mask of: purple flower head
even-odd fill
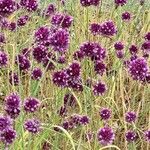
[[[150,32],[149,32],[144,36],[145,40],[150,41]]]
[[[24,123],[24,127],[27,131],[32,133],[35,134],[39,132],[40,131],[40,127],[41,125],[39,120],[34,119],[30,119],[28,120]]]
[[[63,64],[66,62],[66,57],[67,56],[64,55],[60,56],[57,60],[58,63]]]
[[[127,2],[127,0],[114,0],[116,5],[118,6],[122,6],[126,4]]]
[[[63,29],[59,28],[61,29],[58,29],[55,33],[54,32],[50,38],[50,43],[54,50],[60,52],[64,52],[68,49],[69,43],[69,32],[67,30]]]
[[[135,121],[137,117],[135,112],[131,111],[132,112],[128,112],[125,114],[125,118],[126,122],[130,123],[135,122]]]
[[[32,53],[35,60],[39,63],[43,61],[46,56],[48,52],[48,50],[45,46],[41,45],[39,46],[38,46],[34,48],[33,49],[33,53]]]
[[[77,60],[82,60],[84,57],[84,53],[81,51],[80,50],[76,51],[73,55],[74,59]]]
[[[53,83],[60,87],[66,87],[68,84],[68,73],[67,75],[66,71],[63,70],[61,71],[54,72],[53,77]]]
[[[35,42],[37,42],[37,43],[42,45],[49,46],[50,42],[49,44],[50,33],[51,33],[49,28],[47,27],[43,27],[45,26],[38,28],[35,33],[34,38],[35,36]]]
[[[113,130],[109,127],[105,126],[104,128],[100,128],[97,134],[98,142],[99,140],[100,144],[105,145],[112,144],[114,139],[115,139],[115,135]]]
[[[61,106],[60,110],[58,112],[59,115],[63,117],[66,116],[67,116],[67,107],[65,106]]]
[[[118,43],[117,41],[114,45],[115,50],[123,50],[124,49],[124,45],[120,40]]]
[[[15,86],[18,85],[19,85],[19,78],[17,73],[11,71],[9,74],[9,80],[10,84]]]
[[[4,18],[1,18],[0,23],[0,27],[3,29],[7,29],[9,25],[9,23],[8,19]]]
[[[127,131],[125,135],[126,139],[128,142],[132,142],[136,141],[136,140],[138,137],[137,133],[133,131]]]
[[[100,33],[104,36],[114,36],[117,32],[117,30],[113,21],[111,20],[107,21],[106,21],[99,25],[101,26],[100,29]]]
[[[101,34],[100,33],[100,28],[101,28],[100,24],[96,23],[92,23],[90,26],[90,30],[93,35]]]
[[[68,68],[66,71],[70,78],[71,77],[79,77],[80,76],[81,68],[80,64],[77,62],[73,62]]]
[[[28,58],[23,55],[19,54],[20,55],[16,56],[16,63],[19,67],[21,71],[25,71],[29,69],[31,65],[30,62],[30,60]]]
[[[8,28],[9,30],[14,31],[16,30],[17,24],[15,22],[11,22],[10,24],[9,22]]]
[[[149,53],[150,51],[150,41],[147,41],[143,43],[141,48],[144,52]]]
[[[106,66],[103,62],[99,61],[96,61],[94,65],[94,69],[96,73],[101,75],[102,76],[106,70]]]
[[[150,130],[146,130],[148,131],[145,131],[144,135],[146,140],[146,141],[150,142]]]
[[[36,11],[38,7],[38,1],[36,0],[21,0],[20,3],[20,5],[29,11]]]
[[[116,54],[119,59],[122,59],[124,56],[124,51],[122,50],[118,50],[117,52],[116,50]]]
[[[55,14],[52,18],[51,23],[54,25],[64,28],[68,28],[72,25],[73,19],[73,17],[68,15],[60,14]]]
[[[133,54],[137,54],[138,50],[137,46],[135,45],[131,45],[129,48],[130,54],[133,55]]]
[[[6,53],[2,51],[0,51],[0,68],[5,67],[8,63],[8,57]]]
[[[129,72],[135,81],[136,80],[140,80],[140,81],[144,80],[146,75],[148,71],[148,66],[146,60],[143,58],[137,58],[137,59],[130,61],[129,65],[128,63],[128,68]]]
[[[15,118],[20,114],[20,110],[21,106],[20,104],[21,100],[18,94],[16,93],[12,93],[6,97],[5,100],[5,110],[7,113],[11,118]]]
[[[31,78],[34,80],[40,80],[42,76],[42,74],[43,74],[41,69],[39,68],[34,68],[32,72]]]
[[[34,112],[38,109],[40,105],[40,101],[37,99],[32,97],[28,97],[30,98],[25,99],[24,106],[25,111],[28,112]]]
[[[81,125],[85,125],[89,124],[90,120],[90,118],[88,116],[84,115],[80,117],[80,123]]]
[[[7,129],[12,126],[12,121],[10,117],[6,116],[0,116],[0,132],[1,132]]]
[[[10,128],[9,128],[4,131],[0,133],[0,138],[3,143],[7,145],[11,144],[11,142],[12,144],[16,137],[16,131],[14,129]]]
[[[105,84],[101,82],[97,82],[93,87],[93,91],[94,95],[98,96],[101,95],[102,95],[106,92],[107,88]]]
[[[74,128],[74,124],[70,121],[65,121],[64,123],[63,121],[62,127],[67,130],[70,130]]]
[[[111,110],[107,108],[102,108],[100,111],[100,115],[103,120],[106,120],[110,119],[111,115]]]
[[[71,106],[72,107],[76,105],[76,99],[73,94],[67,93],[69,94],[65,94],[64,99],[64,106]]]
[[[48,17],[52,17],[50,16],[55,13],[56,9],[56,6],[53,4],[49,4],[48,6],[44,11],[44,16]]]
[[[91,5],[92,4],[92,0],[80,0],[80,2],[83,7],[87,7]]]
[[[122,14],[122,20],[129,21],[131,18],[131,14],[129,12],[125,12],[123,13]]]
[[[0,44],[3,43],[5,43],[5,39],[6,41],[4,34],[2,33],[0,33]]]
[[[29,17],[28,15],[24,15],[26,16],[22,16],[17,20],[17,24],[18,26],[22,26],[26,25],[27,21],[28,23]]]
[[[13,0],[0,0],[0,16],[3,16],[4,17],[9,15],[13,13],[16,9],[16,2]]]

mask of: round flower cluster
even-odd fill
[[[8,56],[7,55],[4,51],[0,51],[0,68],[5,67],[8,63]]]
[[[42,74],[43,74],[41,69],[39,68],[34,68],[31,74],[31,78],[34,80],[40,80],[42,76]]]
[[[110,119],[111,115],[111,110],[107,108],[102,108],[100,111],[100,115],[103,120],[106,120]]]
[[[137,46],[135,45],[131,45],[129,48],[130,54],[133,55],[137,54],[138,50]]]
[[[49,4],[48,6],[44,11],[44,16],[48,17],[52,17],[50,16],[55,13],[56,9],[55,5],[53,4]]]
[[[146,53],[149,54],[150,52],[150,41],[147,41],[143,43],[141,48],[145,54]]]
[[[145,40],[150,41],[150,32],[149,32],[144,36]]]
[[[94,69],[96,73],[102,76],[106,70],[106,65],[101,61],[95,61],[94,64]]]
[[[138,137],[136,132],[132,131],[127,131],[125,135],[127,141],[130,142],[134,142]]]
[[[119,41],[115,43],[114,46],[115,50],[123,50],[124,48],[124,44],[120,41]]]
[[[116,5],[118,6],[122,6],[126,4],[127,2],[127,0],[114,0]]]
[[[27,21],[29,20],[29,16],[27,15],[23,16],[22,16],[17,20],[17,24],[18,26],[22,26],[26,25]]]
[[[125,118],[126,122],[130,123],[135,122],[135,121],[137,117],[135,112],[131,111],[132,112],[128,112],[125,114]]]
[[[122,20],[129,21],[131,18],[131,14],[129,12],[125,12],[123,13],[122,14]]]
[[[21,6],[29,11],[36,11],[38,7],[38,1],[36,0],[21,0],[20,3]]]
[[[94,6],[98,6],[100,4],[100,0],[80,0],[81,5],[85,7],[87,7],[93,5]]]
[[[150,142],[150,130],[146,131],[144,132],[146,133],[144,133],[146,141]]]
[[[100,28],[101,28],[100,24],[96,23],[92,23],[90,26],[90,30],[93,35],[97,35],[100,34]]]
[[[12,126],[12,119],[10,117],[6,116],[0,116],[0,132],[4,131],[10,127]]]

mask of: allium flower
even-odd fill
[[[82,60],[84,57],[84,53],[83,52],[79,50],[80,51],[76,51],[73,55],[74,59],[77,60]]]
[[[53,48],[55,51],[64,52],[68,49],[69,43],[69,32],[67,30],[63,29],[59,28],[61,29],[58,29],[55,33],[54,32],[50,38],[50,43]]]
[[[88,116],[84,115],[80,117],[80,123],[81,125],[85,125],[89,124],[90,120],[90,118]]]
[[[66,87],[68,84],[68,76],[66,72],[67,71],[62,71],[64,70],[60,71],[54,72],[53,76],[53,80],[54,84],[55,84],[60,87]]]
[[[36,11],[38,7],[38,1],[36,0],[21,0],[20,3],[20,5],[29,11]]]
[[[77,62],[73,62],[69,67],[69,69],[68,67],[66,71],[70,78],[71,77],[79,77],[80,75],[81,67],[79,63]]]
[[[106,120],[110,119],[111,115],[111,110],[107,108],[102,108],[100,111],[100,115],[103,120]]]
[[[53,4],[49,4],[48,6],[44,11],[44,16],[49,17],[53,14],[54,14],[56,10],[56,6]]]
[[[105,145],[112,144],[114,139],[115,139],[115,135],[113,130],[109,127],[105,126],[104,128],[100,128],[97,134],[98,142],[99,140],[100,144]]]
[[[81,5],[85,7],[87,7],[91,5],[92,0],[80,0]]]
[[[150,51],[150,41],[147,41],[143,43],[141,48],[144,52],[149,53]]]
[[[101,26],[100,29],[100,33],[104,36],[114,36],[117,32],[117,30],[113,21],[111,20],[107,21],[106,21],[99,25]]]
[[[74,124],[70,121],[65,121],[64,123],[63,121],[62,127],[67,130],[70,130],[74,128]]]
[[[67,56],[64,55],[60,56],[57,60],[58,63],[63,64],[66,62],[66,57]]]
[[[11,22],[10,24],[9,22],[8,28],[9,30],[14,31],[16,30],[17,24],[15,22]]]
[[[101,34],[100,33],[100,28],[101,28],[100,24],[96,23],[92,23],[90,26],[90,30],[93,35]]]
[[[123,13],[122,14],[122,20],[129,21],[131,18],[131,14],[129,12],[125,12]]]
[[[24,123],[24,127],[27,131],[32,133],[35,134],[39,132],[40,131],[40,127],[41,125],[39,120],[34,119],[30,119],[28,120]]]
[[[128,142],[132,142],[136,141],[136,140],[138,137],[136,132],[132,131],[127,131],[125,135],[126,139]]]
[[[117,53],[116,54],[119,59],[120,57],[120,59],[124,57],[124,51],[123,50],[119,50],[115,52]]]
[[[125,114],[125,118],[126,122],[130,123],[135,122],[135,121],[137,117],[135,112],[131,111],[132,112],[128,112]]]
[[[4,18],[1,18],[0,23],[0,27],[3,29],[7,29],[9,25],[9,23],[8,19]]]
[[[17,20],[17,24],[18,26],[22,26],[26,25],[27,21],[28,23],[29,17],[28,15],[24,15],[26,16],[22,16]]]
[[[96,73],[101,75],[102,76],[106,70],[106,67],[104,63],[100,61],[96,61],[94,65],[94,69]]]
[[[150,130],[145,131],[145,135],[144,133],[146,141],[150,142]]]
[[[1,141],[7,145],[11,144],[15,139],[16,137],[16,131],[14,129],[10,128],[9,128],[4,131],[0,133],[0,137]]]
[[[0,16],[4,16],[2,17],[10,15],[12,13],[16,10],[16,2],[13,0],[0,0]]]
[[[73,94],[72,94],[68,93],[70,94],[65,94],[64,99],[64,106],[71,106],[72,107],[76,105],[76,99]]]
[[[150,32],[149,32],[144,36],[145,40],[150,41]]]
[[[29,69],[31,65],[30,62],[30,60],[26,57],[23,55],[19,54],[16,58],[16,63],[19,67],[21,71],[24,71]]]
[[[138,49],[136,45],[131,45],[129,48],[130,54],[133,54],[131,55],[136,54],[137,54],[138,50]]]
[[[35,60],[39,63],[43,61],[46,56],[48,52],[48,50],[45,46],[41,45],[39,46],[38,46],[34,48],[33,49],[33,56]]]
[[[140,80],[140,81],[144,80],[146,75],[148,71],[148,66],[146,60],[143,58],[138,58],[132,61],[130,61],[130,63],[128,65],[129,72],[135,81],[136,80]]]
[[[30,98],[25,99],[24,106],[25,111],[28,112],[34,112],[38,109],[40,105],[40,101],[37,99],[32,97],[28,97]]]
[[[39,68],[34,68],[32,72],[31,78],[34,80],[38,80],[42,77],[42,73],[43,74],[41,69]]]
[[[37,42],[37,43],[42,45],[49,46],[50,42],[49,44],[50,30],[48,27],[43,27],[45,26],[38,28],[35,33],[34,38],[35,36],[35,42]]]
[[[10,117],[6,116],[0,116],[0,132],[1,132],[7,129],[12,126],[12,121]]]
[[[7,65],[8,61],[8,57],[6,53],[2,51],[0,51],[0,68],[5,67]]]
[[[101,95],[102,95],[106,92],[107,88],[105,84],[101,82],[97,82],[93,87],[93,91],[94,95],[98,96]]]
[[[5,43],[5,39],[6,41],[4,34],[0,33],[0,44],[3,43]]]
[[[5,100],[5,110],[7,113],[11,118],[16,118],[20,113],[20,109],[21,107],[20,103],[21,101],[19,95],[16,93],[12,93],[6,97]]]
[[[122,6],[126,4],[127,2],[127,0],[114,0],[116,5],[118,6]]]
[[[10,84],[15,86],[19,84],[19,78],[17,73],[11,71],[9,74],[9,80]]]
[[[119,41],[120,42],[116,42],[114,45],[115,50],[123,50],[124,48],[124,44],[123,43]]]
[[[54,25],[64,28],[69,28],[71,25],[73,21],[73,17],[68,15],[60,14],[55,14],[52,18],[51,23]]]

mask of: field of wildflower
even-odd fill
[[[150,0],[0,0],[0,150],[150,150],[150,45]]]

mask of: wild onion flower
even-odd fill
[[[76,105],[76,99],[73,94],[67,93],[69,94],[65,94],[64,99],[64,106],[71,106],[72,107]]]
[[[45,10],[44,11],[44,16],[48,17],[52,17],[50,16],[55,13],[56,9],[56,6],[53,4],[49,4]]]
[[[116,5],[118,6],[122,6],[126,4],[127,2],[127,0],[114,0]]]
[[[94,86],[93,84],[93,91],[94,95],[98,96],[102,95],[106,92],[107,88],[105,84],[101,82],[97,82]]]
[[[114,46],[115,50],[123,50],[124,48],[124,44],[120,41],[119,41],[115,43]]]
[[[33,58],[39,63],[43,61],[46,56],[48,52],[48,50],[45,46],[41,45],[38,46],[34,48],[33,47],[33,51],[32,55],[33,53]]]
[[[112,144],[114,139],[115,139],[115,135],[113,130],[112,129],[112,128],[106,126],[104,127],[99,129],[98,134],[97,132],[97,137],[100,144],[105,145]]]
[[[7,16],[11,14],[16,10],[16,5],[17,7],[15,0],[0,0],[0,16],[4,16],[3,17]]]
[[[98,74],[102,76],[106,70],[106,65],[101,61],[98,61],[94,62],[94,71]]]
[[[9,80],[10,84],[15,86],[18,85],[19,85],[19,77],[17,73],[11,71],[9,74]]]
[[[29,11],[36,11],[38,7],[38,1],[36,0],[21,0],[20,3],[21,6]]]
[[[81,51],[80,50],[76,51],[73,55],[73,58],[76,60],[82,60],[84,57],[84,53]]]
[[[10,22],[8,26],[8,29],[12,31],[15,31],[17,27],[17,23],[15,22]]]
[[[130,61],[128,65],[129,72],[134,80],[138,80],[143,81],[145,78],[148,71],[148,66],[146,60],[143,58],[137,58],[137,59]]]
[[[125,115],[125,118],[126,122],[130,123],[135,122],[135,121],[137,117],[135,112],[131,111],[129,113],[128,111]]]
[[[73,17],[68,15],[62,14],[56,14],[52,16],[51,23],[54,25],[64,28],[68,28],[72,25],[73,19]]]
[[[38,109],[40,105],[40,101],[37,99],[33,97],[28,97],[30,98],[26,98],[24,104],[24,110],[27,112],[34,112]]]
[[[129,12],[126,12],[122,13],[122,20],[127,21],[129,21],[131,18],[131,14]]]
[[[92,23],[90,26],[90,30],[93,35],[101,34],[100,33],[100,28],[101,28],[100,24],[96,23]]]
[[[103,120],[109,120],[111,116],[111,110],[107,108],[102,108],[100,111],[100,116],[102,119]]]
[[[148,34],[145,34],[144,38],[146,39],[144,40],[150,41],[150,32],[146,33]]]
[[[28,23],[29,17],[28,15],[24,15],[26,16],[22,16],[17,20],[17,24],[18,26],[22,26],[26,25],[27,21]]]
[[[59,28],[55,33],[54,32],[50,38],[50,43],[54,50],[59,52],[63,52],[62,53],[66,51],[68,49],[69,43],[69,32],[65,29],[63,29]]]
[[[14,129],[10,128],[7,129],[0,133],[0,138],[2,142],[6,145],[12,144],[16,137],[16,131]]]
[[[40,80],[42,76],[43,73],[41,69],[39,68],[35,68],[32,70],[31,77],[33,80]]]
[[[111,20],[107,21],[106,21],[99,25],[101,26],[100,29],[100,33],[104,36],[113,36],[117,33],[117,29],[113,21]]]
[[[4,34],[2,33],[0,33],[0,44],[3,43],[5,43],[6,40]]]
[[[24,55],[18,54],[20,55],[16,56],[16,64],[20,67],[18,68],[22,71],[25,71],[29,69],[31,65],[30,62],[30,60],[26,57]]]
[[[63,64],[66,62],[66,56],[64,55],[60,56],[59,57],[57,60],[58,63]]]
[[[31,119],[27,120],[24,124],[25,131],[26,129],[27,131],[32,133],[35,134],[39,132],[40,130],[41,125],[39,120],[35,119]]]
[[[7,129],[12,126],[12,119],[8,116],[2,116],[1,114],[0,119],[0,132],[1,132]]]
[[[131,132],[130,130],[126,132],[125,135],[126,139],[128,142],[132,142],[136,141],[136,140],[138,137],[136,132],[132,131]]]
[[[124,51],[122,50],[118,50],[117,49],[116,54],[119,59],[122,59],[124,56]]]
[[[9,23],[8,19],[4,18],[1,18],[0,23],[1,30],[2,29],[7,29],[9,25]]]
[[[21,105],[20,103],[21,101],[20,96],[16,93],[12,93],[6,97],[5,100],[5,110],[7,113],[11,118],[15,118],[19,116],[18,115],[20,114]]]
[[[85,7],[87,7],[91,5],[92,0],[80,0],[81,5]]]
[[[129,48],[130,54],[132,55],[137,54],[138,50],[137,46],[135,45],[131,45]]]
[[[148,131],[145,131],[144,135],[146,140],[146,141],[150,142],[150,130],[146,130]]]
[[[86,115],[82,115],[81,117],[80,115],[80,120],[79,121],[81,125],[85,125],[89,124],[90,120],[90,118]]]
[[[150,53],[150,41],[147,41],[143,43],[141,48],[144,52],[149,53]]]
[[[8,56],[7,55],[4,51],[0,51],[0,68],[5,67],[8,63]]]

